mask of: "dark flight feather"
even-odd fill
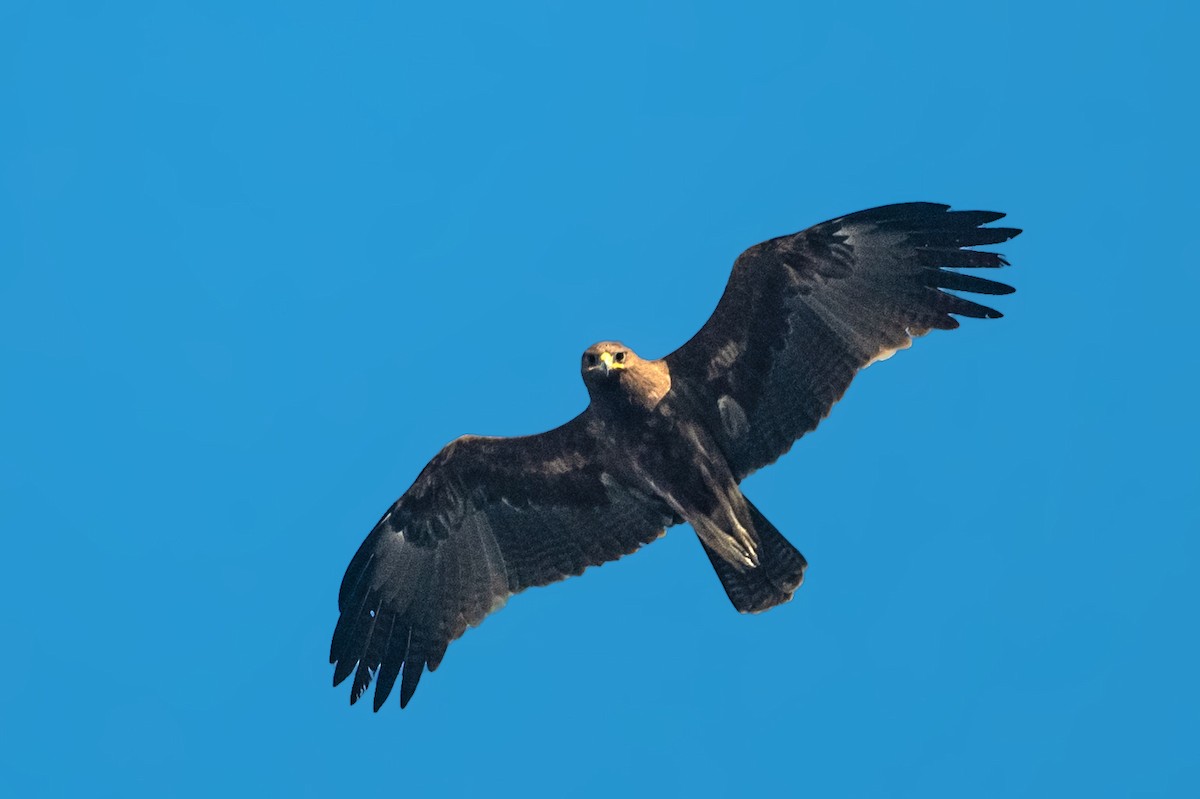
[[[593,441],[585,434],[583,416],[542,435],[516,438],[463,437],[444,448],[375,527],[351,562],[339,593],[340,618],[331,643],[330,662],[335,664],[334,686],[354,673],[350,702],[356,702],[375,678],[374,708],[378,711],[399,678],[401,707],[409,702],[425,669],[436,670],[450,642],[522,589],[558,581],[629,553],[659,537],[674,517],[656,501],[603,482],[592,452]]]
[[[737,259],[725,291],[710,319],[691,340],[667,357],[674,392],[687,399],[686,409],[725,435],[720,443],[739,479],[781,457],[799,437],[814,429],[841,397],[859,370],[931,329],[951,329],[959,325],[951,314],[980,318],[1000,318],[997,310],[942,291],[938,288],[1002,295],[1013,291],[1005,284],[945,270],[951,268],[1001,267],[1007,263],[998,254],[961,249],[1006,241],[1019,233],[1017,229],[979,227],[1003,217],[997,212],[951,211],[947,205],[907,202],[858,212],[749,248]],[[741,435],[733,436],[719,423],[722,398],[737,405],[748,421]]]

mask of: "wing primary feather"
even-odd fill
[[[914,221],[940,217],[950,210],[950,205],[927,202],[911,202],[885,205],[850,214],[832,221],[836,224],[872,223],[883,224],[894,222],[904,222],[910,224]]]
[[[425,665],[424,651],[419,644],[410,639],[409,650],[405,660],[401,679],[400,704],[402,709],[406,707],[415,692],[422,675]]]
[[[970,275],[955,272],[932,269],[925,269],[922,277],[924,285],[931,287],[941,288],[993,295],[1005,295],[1015,292],[1014,288],[1006,284]]]
[[[352,684],[350,699],[350,705],[355,704],[369,686],[375,672],[380,666],[382,655],[381,651],[387,642],[382,636],[378,634],[381,614],[377,606],[374,612],[370,613],[371,622],[367,629],[362,650],[358,657],[358,664]]]
[[[385,702],[392,689],[396,679],[399,674],[407,652],[408,639],[410,628],[406,625],[402,625],[397,635],[396,616],[393,616],[389,631],[387,645],[377,677],[373,700],[373,711],[378,712]]]
[[[357,591],[375,559],[376,553],[374,548],[376,544],[376,537],[373,533],[367,537],[352,560],[343,579],[339,592],[339,611],[344,611]],[[365,558],[365,562],[360,562],[360,558]]]
[[[1001,212],[978,210],[946,212],[946,216],[950,222],[958,226],[974,228],[996,221],[1005,217],[1005,213]]]
[[[916,247],[918,264],[925,267],[974,268],[997,268],[1010,265],[1003,255],[993,252],[952,248],[926,247]]]
[[[1008,241],[1020,233],[1020,229],[999,227],[936,227],[912,232],[911,237],[916,246],[964,247],[994,245]]]
[[[997,310],[945,292],[938,292],[941,309],[945,312],[973,318],[997,319],[1002,318],[1003,314]]]
[[[378,616],[378,605],[375,599],[375,592],[369,592],[369,602],[365,602],[361,609],[356,623],[352,626],[353,632],[348,638],[338,655],[338,659],[334,674],[334,686],[338,685],[347,677],[357,664],[363,660],[367,654],[375,622]],[[367,610],[368,605],[373,605],[374,613]],[[355,642],[361,642],[357,648],[353,648]]]
[[[356,633],[366,609],[368,601],[372,599],[372,592],[368,590],[366,585],[359,585],[358,594],[352,597],[347,609],[343,610],[336,626],[331,643],[330,662],[345,660],[349,654],[349,648],[357,637]],[[344,674],[339,680],[336,676],[341,669],[335,671],[335,687],[345,676]]]

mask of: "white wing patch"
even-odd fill
[[[912,339],[907,339],[903,344],[897,347],[883,349],[869,360],[862,368],[864,369],[878,362],[885,361],[889,359],[899,351],[911,347]]]
[[[722,395],[718,400],[718,408],[723,428],[729,439],[737,440],[749,432],[749,422],[743,409],[730,395]]]
[[[881,350],[862,367],[862,370],[877,362],[888,360],[890,358],[899,351],[910,348],[914,339],[923,336],[929,332],[930,328],[905,328],[905,335],[909,337],[904,343],[899,346],[892,348],[886,348]]]

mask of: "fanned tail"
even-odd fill
[[[746,503],[750,513],[759,547],[759,567],[739,568],[723,559],[705,544],[701,542],[729,598],[738,611],[744,613],[759,613],[789,601],[802,582],[807,562],[801,553],[747,499]]]

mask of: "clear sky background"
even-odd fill
[[[579,4],[35,3],[0,4],[0,756],[0,779],[7,795],[427,795],[1196,796],[1200,788],[1198,433],[1196,421],[1197,159],[1195,16],[1187,3],[818,4]],[[367,530],[442,444],[463,433],[522,434],[554,427],[586,405],[577,357],[595,339],[618,337],[648,357],[669,353],[706,320],[741,248],[847,212],[910,199],[1005,211],[1026,234],[1005,245],[1017,294],[996,300],[1007,317],[937,334],[862,376],[823,427],[743,488],[812,563],[796,601],[757,618],[733,612],[690,529],[683,526],[636,556],[520,597],[456,643],[403,713],[394,697],[379,715],[329,686],[328,648],[341,573]]]

